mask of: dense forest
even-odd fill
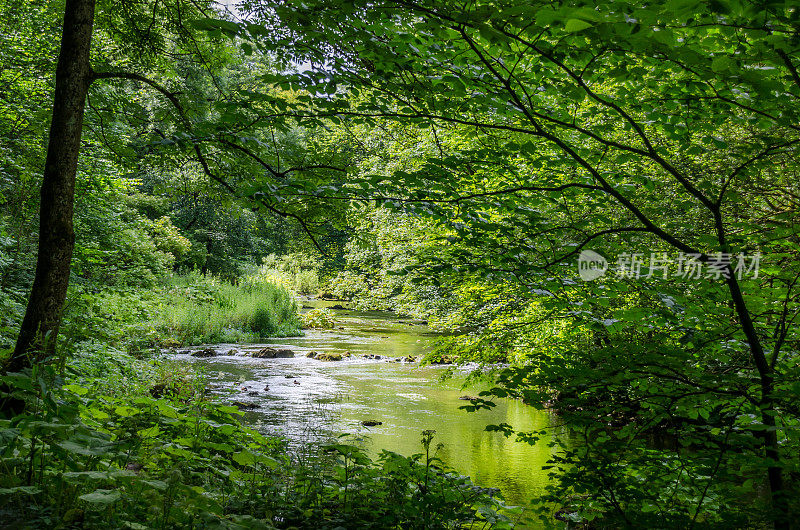
[[[378,0],[0,0],[0,528],[799,528],[800,513],[800,69],[800,4],[789,0],[526,1]]]

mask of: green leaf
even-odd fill
[[[18,487],[4,488],[0,488],[0,496],[9,495],[20,493],[26,495],[35,495],[41,492],[40,488],[33,486],[16,486]]]
[[[730,57],[726,56],[718,56],[713,59],[711,65],[712,70],[716,73],[720,73],[725,71],[729,69],[733,65],[733,61]]]
[[[74,384],[70,384],[63,387],[63,388],[77,395],[82,396],[88,393],[89,391],[88,389],[79,385]]]
[[[91,493],[85,494],[80,496],[79,499],[94,505],[101,507],[107,506],[119,500],[121,496],[118,490],[97,489]]]
[[[566,21],[565,30],[572,33],[581,31],[593,26],[592,24],[583,20],[573,18]]]
[[[162,491],[166,490],[168,486],[166,482],[159,480],[142,480],[141,483],[150,486],[155,489]]]

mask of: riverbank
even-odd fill
[[[476,524],[510,529],[519,512],[506,508],[493,491],[475,486],[469,479],[447,469],[436,458],[436,432],[420,433],[415,453],[408,456],[385,452],[374,458],[348,439],[332,439],[304,445],[304,451],[292,451],[283,437],[264,434],[242,422],[243,407],[227,405],[220,396],[208,392],[208,371],[193,370],[189,365],[161,358],[144,361],[122,356],[116,361],[130,364],[124,371],[150,366],[125,384],[111,385],[109,380],[71,372],[67,385],[51,367],[39,369],[33,376],[23,374],[3,376],[17,398],[25,399],[30,413],[0,422],[4,450],[0,455],[0,516],[6,525],[39,528],[195,528],[199,526],[223,528],[277,528],[410,527],[453,528]]]

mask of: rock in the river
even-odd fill
[[[315,351],[311,351],[306,354],[307,359],[308,358],[316,358],[319,354],[319,353]]]
[[[205,348],[205,349],[192,352],[191,356],[204,358],[207,357],[215,357],[218,353],[212,348]]]
[[[233,348],[228,350],[224,353],[224,355],[229,356],[235,356],[239,355],[239,351],[236,349]]]
[[[340,304],[335,304],[330,306],[329,305],[328,309],[339,310],[343,310],[346,308]]]
[[[361,425],[368,427],[383,425],[381,421],[371,420],[361,421]]]
[[[321,361],[341,361],[344,357],[340,354],[336,353],[320,353],[314,358]]]
[[[466,400],[470,401],[479,399],[478,397],[474,396],[467,395],[463,395],[458,398],[460,400]]]
[[[241,401],[234,401],[231,403],[241,409],[253,409],[258,408],[258,405],[254,403],[250,403]]]
[[[247,393],[249,396],[253,396],[253,397],[261,395],[256,391],[251,391]]]
[[[252,353],[252,357],[257,358],[289,358],[294,357],[294,351],[287,349],[281,349],[269,347],[266,347]]]
[[[415,360],[417,360],[415,356],[410,356],[410,355],[400,359],[403,361],[401,362],[405,362],[412,363],[417,361]]]

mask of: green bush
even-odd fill
[[[300,316],[304,328],[319,329],[332,329],[335,325],[335,320],[333,314],[330,310],[323,308],[315,308]]]
[[[297,302],[287,289],[267,282],[243,281],[237,286],[215,277],[194,272],[187,275],[168,277],[151,290],[128,287],[99,289],[91,282],[75,283],[70,287],[61,334],[62,349],[71,355],[81,355],[82,351],[102,345],[108,348],[132,354],[136,354],[164,347],[219,342],[254,342],[264,337],[297,335],[301,333]]]

